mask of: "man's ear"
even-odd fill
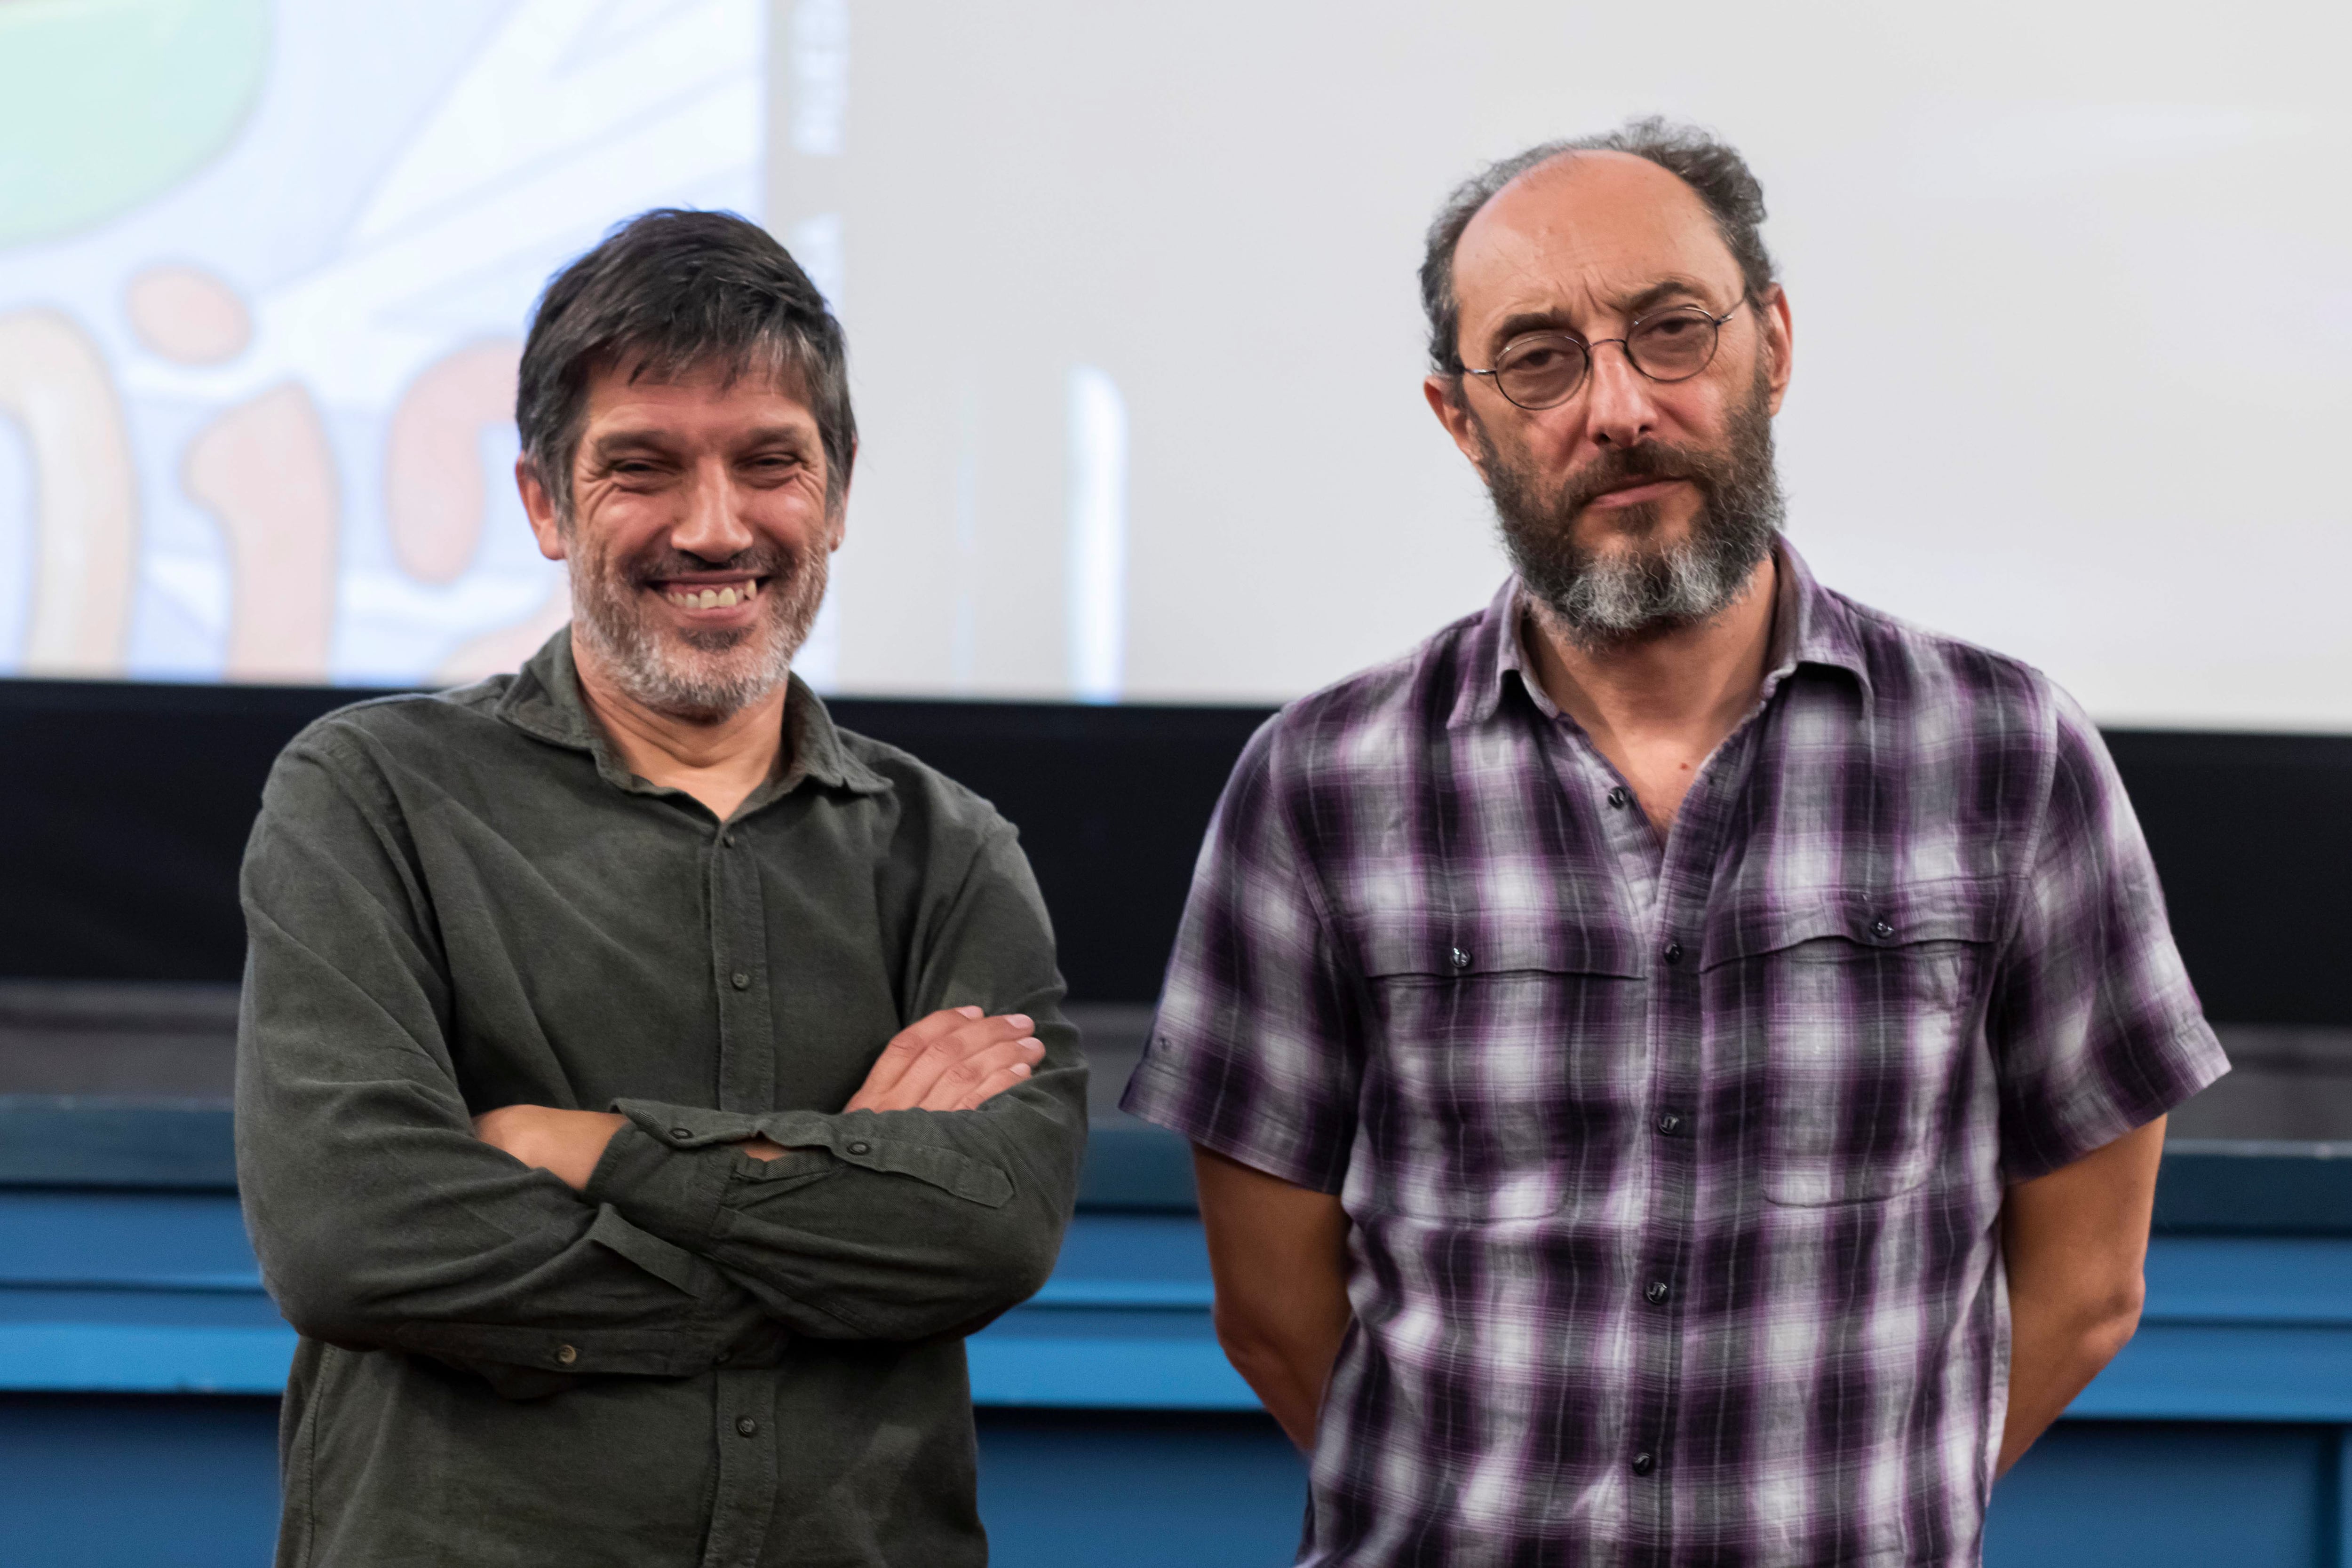
[[[1483,448],[1475,413],[1468,407],[1459,379],[1433,374],[1424,378],[1424,396],[1432,410],[1461,452],[1484,480],[1487,477],[1483,463]]]
[[[1792,372],[1793,328],[1786,289],[1775,286],[1769,299],[1759,306],[1755,313],[1763,328],[1763,351],[1770,358],[1769,412],[1777,415],[1782,404]]]
[[[539,549],[545,559],[555,560],[566,559],[568,540],[561,526],[554,502],[529,456],[518,456],[515,468],[518,489]]]
[[[838,550],[843,541],[845,531],[845,519],[858,445],[857,439],[854,437],[845,464],[838,497],[831,507],[828,520],[829,542],[827,548],[829,551]]]

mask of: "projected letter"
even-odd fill
[[[0,317],[0,415],[14,416],[26,433],[34,465],[37,548],[30,617],[22,670],[28,674],[118,674],[121,666],[133,569],[136,504],[131,457],[119,402],[99,349],[78,325],[54,311],[30,310]]]
[[[315,681],[325,678],[336,600],[335,565],[339,499],[331,448],[316,404],[301,384],[288,382],[225,413],[194,440],[187,453],[184,481],[187,495],[214,512],[226,538],[231,566],[231,620],[224,674],[235,680]]]

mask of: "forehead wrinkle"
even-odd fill
[[[1577,153],[1539,165],[1507,184],[1468,224],[1455,252],[1454,289],[1465,342],[1487,337],[1495,321],[1538,312],[1583,319],[1624,316],[1632,301],[1666,279],[1696,285],[1719,262],[1737,267],[1705,203],[1680,178],[1647,161],[1626,154]],[[1713,290],[1701,286],[1691,292],[1710,299]]]

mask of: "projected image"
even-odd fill
[[[758,210],[766,117],[762,0],[419,0],[384,8],[320,0],[126,0],[102,6],[0,5],[0,58],[33,92],[0,94],[0,143],[44,150],[0,172],[0,673],[278,681],[444,682],[512,666],[567,614],[562,570],[537,556],[513,494],[511,407],[520,322],[545,277],[618,216],[660,204]]]
[[[35,154],[0,162],[0,674],[434,684],[513,666],[563,615],[562,572],[537,556],[512,491],[509,397],[519,332],[545,277],[619,219],[658,204],[732,208],[756,217],[793,251],[844,319],[861,440],[844,544],[800,672],[820,688],[864,695],[1102,701],[1284,701],[1391,657],[1490,598],[1506,571],[1486,494],[1423,401],[1422,235],[1444,192],[1488,158],[1657,111],[1714,128],[1758,168],[1796,326],[1796,378],[1774,431],[1792,539],[1824,580],[1879,608],[2040,664],[2105,723],[2352,729],[2352,622],[2336,601],[2352,565],[2352,522],[2328,462],[2352,410],[2352,216],[2331,200],[2352,136],[2334,48],[2274,47],[2310,35],[2305,0],[2248,0],[2226,23],[2158,7],[2119,36],[2102,15],[2000,0],[1972,7],[1782,8],[1694,0],[1664,33],[1651,11],[1501,0],[1414,7],[1207,0],[1175,7],[849,0],[0,0],[0,145]]]

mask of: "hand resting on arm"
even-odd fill
[[[984,1016],[977,1006],[936,1011],[903,1030],[887,1044],[845,1110],[971,1110],[1028,1077],[1045,1051],[1026,1015]],[[585,1188],[610,1140],[626,1121],[621,1114],[523,1104],[495,1109],[472,1118],[478,1138],[530,1167],[548,1170],[576,1190]],[[763,1137],[751,1137],[741,1145],[746,1154],[762,1160],[775,1159],[788,1151]]]

